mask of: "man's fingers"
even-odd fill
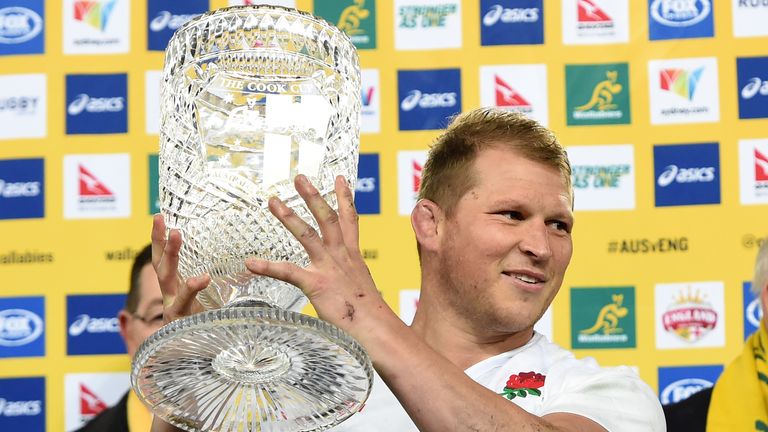
[[[179,253],[182,244],[181,233],[177,230],[171,230],[162,252],[162,256],[156,268],[157,277],[162,291],[164,295],[176,295],[177,286],[179,285],[178,275]]]
[[[158,213],[153,216],[153,224],[151,234],[151,239],[152,261],[153,267],[157,270],[162,257],[166,242],[166,226],[162,214]]]
[[[179,311],[190,315],[193,311],[193,305],[197,294],[208,286],[211,280],[210,276],[207,273],[188,279],[184,285],[180,289],[180,291],[175,300],[175,305]]]
[[[343,176],[337,176],[335,180],[335,190],[338,201],[340,226],[343,233],[343,240],[348,250],[355,251],[359,251],[359,217],[354,204],[354,197],[350,188],[346,180]]]
[[[304,175],[297,175],[294,182],[297,191],[306,203],[308,208],[318,223],[323,240],[326,245],[337,247],[343,245],[343,239],[342,232],[339,225],[339,216],[325,200],[319,192]]]
[[[185,283],[180,285],[177,296],[164,296],[164,303],[165,307],[164,314],[164,320],[166,324],[175,320],[192,314],[199,311],[199,304],[196,300],[196,295],[201,291],[207,287],[211,280],[209,274],[205,274],[190,278]]]
[[[280,280],[301,288],[308,286],[308,274],[306,270],[299,267],[292,263],[286,262],[275,262],[254,258],[250,258],[245,261],[247,269],[253,273],[269,277]]]
[[[302,245],[307,252],[311,260],[315,262],[321,260],[324,256],[324,246],[322,240],[317,232],[303,220],[291,209],[286,204],[276,197],[271,197],[268,203],[271,212]]]

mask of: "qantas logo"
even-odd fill
[[[106,27],[111,14],[118,0],[104,0],[100,1],[84,0],[79,0],[74,3],[74,20],[83,22],[103,32]]]
[[[607,14],[590,0],[578,0],[578,22],[583,23],[607,23],[613,21]]]
[[[510,107],[517,108],[523,111],[532,111],[532,106],[528,101],[499,76],[495,74],[495,83],[496,105],[499,107]]]
[[[692,100],[701,78],[704,68],[703,66],[692,71],[674,68],[672,69],[664,69],[660,71],[661,89],[671,92],[688,100]]]
[[[97,415],[102,411],[108,408],[107,404],[101,399],[91,390],[82,383],[80,385],[80,405],[81,415],[85,418],[90,418]]]
[[[755,181],[768,181],[768,157],[767,157],[755,148],[754,150],[755,164]]]
[[[414,193],[418,193],[420,189],[421,180],[422,178],[423,166],[418,162],[414,160],[412,163],[412,190]]]
[[[106,196],[113,197],[114,195],[109,188],[107,188],[104,184],[82,165],[79,165],[79,193],[81,197],[102,197]]]

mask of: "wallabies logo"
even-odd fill
[[[597,288],[571,288],[571,326],[572,348],[577,349],[604,348],[631,348],[636,346],[635,323],[635,306],[634,287],[601,287]]]
[[[605,335],[622,333],[623,331],[619,326],[618,328],[619,319],[625,317],[628,313],[628,309],[622,306],[623,298],[623,294],[614,294],[612,297],[613,303],[604,306],[601,310],[594,325],[587,329],[580,331],[580,334],[584,334],[589,335],[597,333],[601,331]]]

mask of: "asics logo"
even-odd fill
[[[156,17],[150,22],[150,30],[154,32],[159,32],[167,29],[176,30],[193,18],[200,14],[192,14],[174,15],[167,11],[160,11]]]
[[[664,187],[668,186],[674,182],[683,183],[712,182],[715,178],[715,167],[680,168],[676,165],[668,165],[658,177],[657,182],[660,187]]]
[[[68,331],[70,336],[78,336],[84,333],[119,333],[119,322],[117,317],[107,318],[93,318],[86,314],[80,314],[77,318],[69,327]]]
[[[483,18],[483,25],[489,27],[494,25],[500,22],[509,24],[514,23],[531,23],[539,21],[539,8],[505,8],[498,4],[490,7]]]
[[[105,98],[95,98],[85,94],[79,94],[68,106],[67,111],[69,115],[75,116],[80,114],[84,111],[91,113],[118,112],[123,110],[125,106],[125,98],[121,97]]]
[[[762,96],[768,96],[768,80],[764,81],[757,77],[752,77],[746,85],[742,88],[741,93],[741,98],[748,100],[752,98],[758,94],[758,93]]]
[[[411,90],[401,103],[401,109],[404,111],[410,111],[417,107],[417,106],[424,109],[437,108],[452,107],[456,105],[457,99],[457,93],[453,92],[441,93],[423,93],[419,90]]]
[[[41,189],[41,182],[7,182],[0,178],[0,196],[4,198],[31,197],[39,196]]]

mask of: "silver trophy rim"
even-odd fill
[[[241,326],[243,321],[268,325],[281,324],[304,330],[307,334],[319,339],[324,339],[342,349],[365,374],[367,386],[364,396],[351,408],[339,405],[334,408],[341,408],[344,413],[331,422],[304,429],[293,429],[297,432],[312,432],[326,430],[343,422],[362,408],[370,395],[373,381],[373,366],[365,349],[354,339],[341,329],[320,319],[308,315],[266,306],[268,307],[232,307],[205,311],[182,318],[165,325],[142,343],[134,357],[131,370],[131,385],[135,393],[144,405],[150,408],[153,413],[172,425],[191,432],[201,432],[205,431],[196,425],[195,420],[188,417],[167,415],[179,406],[165,400],[154,405],[149,402],[145,393],[147,388],[141,383],[152,380],[147,377],[147,365],[160,350],[167,347],[170,340],[207,329],[213,326],[225,327],[230,323]],[[234,381],[227,381],[229,385],[234,386]],[[174,365],[167,365],[172,370]]]
[[[251,10],[271,10],[282,11],[297,16],[312,20],[325,27],[336,35],[342,38],[354,48],[354,44],[349,36],[335,25],[319,16],[298,9],[277,5],[260,4],[262,5],[236,5],[219,8],[212,10],[193,18],[185,23],[176,30],[169,41],[168,46],[175,40],[179,38],[191,28],[200,25],[205,21],[216,15],[223,15],[238,11]]]

